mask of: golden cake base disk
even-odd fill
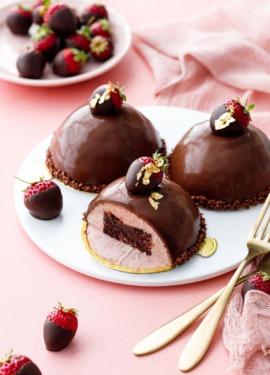
[[[128,273],[139,274],[145,274],[162,272],[167,271],[172,269],[174,267],[168,266],[166,266],[148,269],[149,268],[141,269],[137,269],[130,267],[123,266],[114,264],[100,257],[91,246],[88,241],[86,234],[87,222],[83,221],[81,232],[82,239],[84,244],[86,248],[94,259],[100,263],[112,269]]]
[[[202,244],[198,253],[200,255],[203,257],[209,257],[213,255],[216,251],[218,246],[218,243],[216,239],[212,238],[205,238],[204,242]]]

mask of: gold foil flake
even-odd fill
[[[216,121],[215,119],[215,129],[218,130],[222,129],[230,125],[230,123],[234,122],[235,120],[234,116],[233,118],[233,113],[231,110],[230,112],[226,112],[221,115]]]
[[[96,93],[94,98],[92,100],[91,98],[90,105],[91,108],[95,108],[100,98],[100,94]]]
[[[156,210],[157,210],[160,202],[156,202],[164,197],[163,196],[163,195],[159,193],[155,192],[151,192],[151,194],[149,198],[148,199],[152,207]]]
[[[105,103],[103,102],[110,99],[110,92],[114,90],[112,89],[114,88],[110,87],[106,89],[104,93],[100,96],[100,98],[98,102],[100,104]]]
[[[143,179],[142,177],[142,182],[144,185],[148,185],[150,182],[151,175],[154,173],[156,173],[160,172],[160,168],[156,166],[156,165],[152,163],[148,163],[140,169],[138,173],[136,175],[137,181],[139,181],[144,171]]]
[[[214,238],[205,238],[204,242],[202,244],[198,253],[200,255],[203,257],[209,257],[213,255],[216,251],[218,246],[218,243],[216,239]]]

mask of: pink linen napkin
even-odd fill
[[[214,7],[197,17],[183,21],[168,22],[163,24],[136,30],[134,34],[134,46],[149,65],[152,70],[155,81],[155,93],[157,97],[157,104],[178,106],[211,112],[218,105],[227,99],[238,97],[249,100],[249,103],[256,103],[256,108],[252,114],[253,123],[270,135],[270,28],[270,1],[264,0],[234,0]]]

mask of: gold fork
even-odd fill
[[[158,351],[170,343],[186,329],[215,303],[226,287],[224,287],[209,297],[183,313],[156,329],[141,340],[133,347],[133,354],[140,356],[146,355]],[[261,271],[270,273],[270,253],[261,259],[256,269],[238,279],[236,286],[242,283],[255,273]]]
[[[179,364],[179,369],[183,371],[189,371],[199,363],[206,353],[208,349],[220,321],[229,299],[237,281],[243,270],[250,261],[257,256],[264,254],[270,251],[270,230],[266,230],[270,221],[270,215],[266,216],[270,203],[270,194],[269,194],[257,219],[248,237],[247,241],[248,253],[245,259],[241,263],[237,269],[221,295],[211,309],[193,335],[185,347],[180,357]]]

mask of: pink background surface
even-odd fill
[[[36,144],[56,129],[67,115],[77,107],[87,101],[89,95],[95,87],[109,80],[127,85],[126,94],[131,105],[151,105],[155,103],[153,78],[151,72],[139,55],[132,47],[120,64],[104,75],[86,82],[69,86],[50,88],[25,87],[0,80],[1,135],[0,144],[2,182],[0,200],[1,242],[0,282],[2,288],[0,318],[1,323],[0,338],[0,353],[5,353],[13,346],[14,352],[28,355],[40,368],[43,375],[63,374],[67,375],[76,374],[87,375],[94,374],[131,375],[140,374],[171,375],[179,373],[178,360],[182,349],[197,325],[197,322],[180,337],[163,350],[149,356],[138,358],[132,354],[132,347],[150,331],[202,300],[221,287],[229,280],[230,273],[215,279],[188,285],[158,288],[135,287],[113,284],[88,277],[66,268],[47,256],[30,240],[21,227],[16,216],[13,201],[14,178],[24,159]],[[139,27],[158,23],[168,19],[183,19],[198,14],[219,1],[215,0],[169,0],[162,2],[151,0],[124,1],[120,0],[109,0],[105,3],[119,11],[127,20],[133,30]],[[79,329],[73,342],[64,350],[57,353],[49,352],[45,349],[42,333],[44,319],[58,300],[68,307],[74,307],[79,310]],[[193,370],[193,374],[205,375],[214,374],[237,374],[229,369],[229,358],[221,337],[222,327],[221,323],[208,354],[198,367]]]

